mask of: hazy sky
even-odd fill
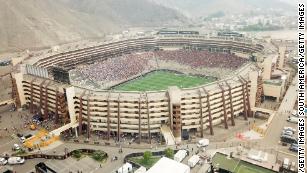
[[[302,3],[306,3],[307,6],[307,0],[279,0],[287,3],[288,3],[292,5],[295,5],[300,2]]]

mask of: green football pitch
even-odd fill
[[[116,86],[113,88],[114,90],[127,91],[153,91],[164,90],[168,89],[169,86],[176,86],[180,88],[184,88],[193,87],[200,85],[201,85],[215,81],[215,79],[211,77],[204,77],[194,76],[182,74],[178,74],[174,72],[168,71],[154,71],[143,76]]]

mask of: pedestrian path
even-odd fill
[[[167,145],[175,145],[175,139],[171,130],[168,126],[164,125],[162,125],[161,130],[161,131],[163,135]]]

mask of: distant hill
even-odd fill
[[[279,9],[292,10],[290,9],[296,10],[293,6],[289,4],[290,0],[150,0],[153,2],[163,5],[167,7],[173,8],[187,15],[195,17],[196,16],[203,16],[218,12],[233,13],[245,13],[258,8],[263,9]]]
[[[153,3],[147,0],[63,0],[68,6],[77,11],[91,15],[99,18],[101,17],[111,19],[115,23],[122,25],[150,26],[155,26],[163,24],[172,23],[179,21],[185,17],[174,10],[173,10],[164,6]]]
[[[148,0],[0,0],[0,52],[11,50],[25,49],[26,48],[47,46],[67,42],[89,38],[101,37],[108,33],[118,32],[124,29],[128,26],[161,26],[164,24],[175,24],[182,23],[186,18],[175,10],[159,5]]]

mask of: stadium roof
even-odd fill
[[[164,157],[162,157],[158,162],[149,169],[146,173],[165,173],[163,172],[172,173],[190,173],[190,167],[184,164],[180,163],[168,158]]]

